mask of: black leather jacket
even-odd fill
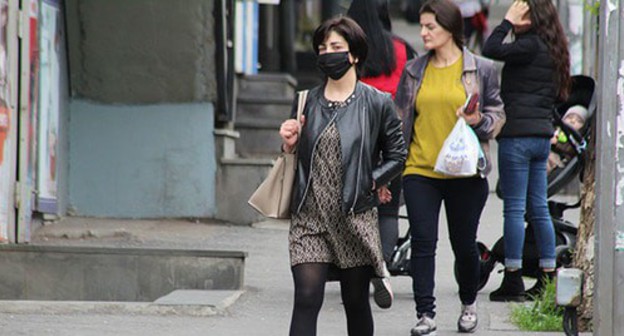
[[[344,213],[359,213],[378,205],[377,195],[373,188],[373,180],[376,186],[386,185],[390,180],[402,172],[407,152],[402,134],[400,122],[390,95],[358,81],[352,97],[346,108],[332,110],[323,95],[324,85],[316,87],[309,92],[304,110],[305,122],[298,145],[297,170],[291,207],[292,213],[299,213],[310,188],[310,174],[314,153],[319,137],[333,119],[335,121],[339,132],[342,151],[343,188],[342,207]],[[296,117],[296,102],[290,117]],[[384,162],[378,165],[380,151]]]

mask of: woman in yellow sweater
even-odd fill
[[[418,322],[411,330],[411,335],[429,335],[435,331],[435,298],[434,294],[435,254],[438,236],[438,221],[442,200],[444,202],[450,239],[458,267],[459,296],[462,306],[458,324],[458,332],[474,332],[477,324],[476,298],[479,273],[479,266],[476,236],[480,216],[489,192],[486,176],[490,170],[488,141],[496,136],[505,121],[497,74],[493,62],[474,55],[464,48],[462,16],[457,6],[450,0],[431,0],[423,5],[420,16],[421,36],[428,53],[407,63],[401,79],[396,97],[396,103],[403,122],[403,134],[409,147],[403,182],[404,194],[410,225],[412,244],[411,267]],[[463,118],[472,128],[479,139],[487,162],[472,176],[459,178],[436,173],[434,168],[439,151],[458,119]],[[480,93],[477,111],[469,115],[464,114],[462,106],[470,93]]]

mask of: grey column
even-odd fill
[[[621,15],[623,0],[613,0],[611,1],[602,1],[600,13],[599,68],[597,129],[596,210],[596,280],[594,294],[594,335],[620,335],[624,329],[624,269],[624,149],[622,145],[624,141],[624,19]]]

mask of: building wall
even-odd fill
[[[214,64],[215,44],[214,34],[213,1],[197,0],[105,0],[68,0],[67,4],[68,28],[72,88],[74,95],[105,103],[148,104],[166,102],[181,102],[214,101],[216,97],[216,85]]]
[[[216,165],[213,133],[205,130],[213,128],[214,117],[212,105],[207,103],[139,106],[106,105],[82,100],[73,100],[70,104],[69,140],[71,160],[69,170],[70,214],[103,217],[134,218],[183,217],[212,217],[215,212],[215,177]]]
[[[214,103],[216,95],[213,1],[197,0],[105,0],[67,0],[68,43],[71,90],[68,121],[69,171],[69,213],[78,215],[135,218],[176,217],[211,217],[215,212]]]

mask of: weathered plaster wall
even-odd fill
[[[214,36],[213,1],[196,0],[67,0],[69,46],[72,88],[74,96],[105,103],[146,104],[166,102],[199,102],[214,101],[216,96],[216,85],[214,64],[215,42]]]
[[[175,217],[212,217],[215,211],[214,103],[216,99],[215,52],[213,1],[199,0],[67,0],[66,4],[71,93],[68,118],[69,146],[69,213],[88,216],[138,218]]]
[[[215,213],[215,180],[216,168],[213,130],[214,113],[212,105],[208,103],[140,106],[105,105],[83,100],[73,100],[70,105],[69,139],[71,160],[69,169],[70,213],[74,215],[125,218],[197,217],[212,217]]]

